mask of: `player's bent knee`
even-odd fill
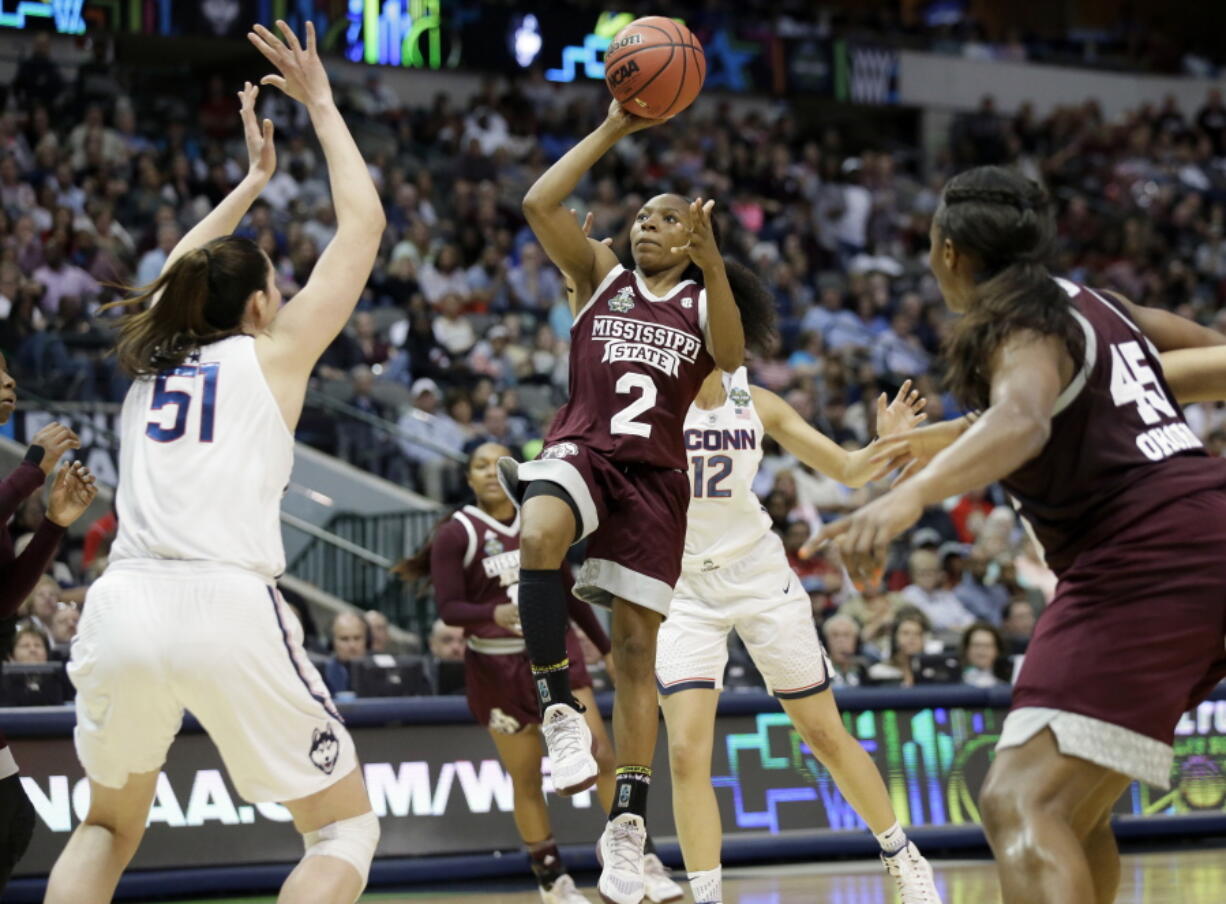
[[[524,525],[520,537],[521,567],[532,569],[547,569],[559,567],[565,557],[569,543],[562,531],[538,524]]]
[[[305,847],[304,858],[315,856],[328,856],[338,858],[352,865],[361,877],[364,887],[368,879],[370,867],[380,838],[379,821],[373,812],[369,811],[362,815],[338,821],[303,835]]]

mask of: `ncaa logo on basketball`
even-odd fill
[[[576,444],[569,442],[565,442],[550,446],[541,453],[540,459],[560,459],[577,455],[579,450]]]
[[[625,313],[631,310],[635,305],[633,289],[625,287],[608,300],[608,305],[609,309],[617,313]]]
[[[608,76],[608,81],[611,87],[616,87],[622,84],[625,80],[638,73],[641,70],[636,61],[632,59],[618,68]]]

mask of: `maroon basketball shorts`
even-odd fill
[[[690,492],[687,474],[681,470],[615,462],[576,443],[560,442],[546,448],[539,459],[519,465],[518,478],[522,486],[539,479],[557,483],[571,495],[581,514],[580,536],[589,538],[586,558],[575,583],[574,595],[590,603],[610,607],[615,596],[666,616],[680,572],[685,540]]]
[[[1013,707],[1002,733],[1000,747],[1018,746],[1045,728],[1051,728],[1062,751],[1162,787],[1169,786],[1174,732],[1181,715],[1204,700],[1226,674],[1226,491],[1216,490],[1176,500],[1079,555],[1061,577],[1055,597],[1040,618],[1013,692]]]
[[[540,723],[539,702],[529,660],[525,652],[498,654],[479,653],[470,646],[465,656],[465,679],[466,695],[470,710],[477,721],[490,730],[502,734],[515,734],[526,726]],[[572,689],[588,688],[592,684],[576,632],[567,630],[567,653],[569,660],[570,682]]]

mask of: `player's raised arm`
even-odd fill
[[[784,448],[808,466],[850,487],[860,487],[889,470],[890,461],[878,461],[872,445],[853,452],[846,450],[807,423],[795,410],[776,394],[757,386],[751,388],[754,403],[766,432]],[[878,434],[885,437],[912,428],[926,417],[921,411],[926,401],[906,381],[892,403],[887,408],[884,393],[878,404]]]
[[[166,273],[185,253],[202,246],[215,239],[232,234],[252,204],[263,190],[276,170],[276,162],[273,123],[267,119],[260,123],[255,116],[255,105],[259,88],[247,81],[239,93],[240,113],[249,161],[248,172],[235,188],[207,215],[180,240],[168,255],[161,272]]]
[[[745,333],[728,274],[727,264],[718,247],[711,219],[714,201],[697,198],[690,205],[690,236],[685,248],[694,264],[702,270],[704,287],[706,291],[710,350],[717,366],[725,372],[733,372],[744,363]]]
[[[568,151],[537,180],[524,197],[522,208],[529,225],[549,258],[574,285],[576,290],[572,307],[585,301],[618,261],[613,252],[588,239],[565,203],[585,174],[623,137],[659,123],[626,113],[617,101],[612,101],[606,118],[597,128]]]
[[[313,23],[307,22],[305,47],[283,21],[277,23],[285,42],[257,24],[248,39],[280,73],[263,77],[260,83],[276,87],[306,107],[325,155],[337,221],[337,233],[322,253],[306,285],[278,315],[269,330],[276,346],[302,373],[309,373],[319,356],[347,322],[371,272],[386,222],[380,198],[359,150],[335,104],[327,75],[318,54]]]

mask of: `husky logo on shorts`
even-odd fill
[[[617,313],[625,313],[631,310],[635,306],[634,295],[634,290],[629,287],[624,287],[608,301],[608,308]]]
[[[751,402],[751,395],[747,390],[741,387],[735,387],[729,392],[729,397],[735,407],[742,408],[750,407]]]
[[[492,732],[509,735],[517,734],[523,727],[517,719],[499,708],[494,708],[490,711],[489,728]]]
[[[488,559],[499,555],[505,551],[505,547],[501,540],[496,536],[492,534],[487,534],[483,547],[484,554]]]
[[[313,764],[324,773],[330,775],[336,764],[339,752],[339,741],[330,724],[326,723],[324,729],[314,729],[309,756]]]
[[[540,455],[540,459],[559,459],[578,455],[579,450],[576,444],[569,442],[564,442],[547,447]]]

